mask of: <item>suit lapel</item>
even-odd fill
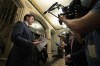
[[[31,39],[32,41],[32,34],[29,28],[26,24],[27,23],[23,22],[26,30],[27,31],[29,36]]]

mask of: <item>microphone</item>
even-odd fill
[[[51,11],[57,8],[55,7],[48,10]]]
[[[54,10],[52,8],[59,3],[57,2],[53,4],[48,10],[49,11]]]
[[[46,13],[51,11],[57,8],[52,8],[52,9],[48,11],[48,10],[43,13],[43,14],[47,14]]]
[[[46,13],[55,9],[57,8],[53,8],[54,6],[58,4],[58,2],[57,2],[53,4],[48,10],[43,13],[43,14],[47,14]]]

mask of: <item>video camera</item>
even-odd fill
[[[67,19],[70,19],[79,18],[83,16],[87,13],[88,13],[89,9],[85,7],[82,6],[80,0],[74,0],[69,4],[71,5],[66,6],[60,5],[62,4],[58,4],[58,2],[54,3],[48,10],[43,13],[43,14],[50,13],[54,16],[58,18],[60,14],[61,15],[65,15]],[[59,14],[58,16],[54,15],[51,11],[56,9],[57,8],[59,10],[61,8],[63,12],[64,13]],[[62,25],[62,23],[63,22],[59,21],[60,25]]]

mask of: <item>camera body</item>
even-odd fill
[[[68,6],[64,6],[60,4],[57,3],[59,2],[54,3],[48,10],[43,13],[44,14],[49,13],[58,18],[60,15],[65,15],[67,19],[70,19],[79,18],[87,14],[91,8],[92,6],[93,8],[93,5],[99,0],[94,1],[96,0],[87,0],[89,1],[85,0],[73,0]],[[56,9],[57,8],[59,10],[61,8],[63,12],[63,13],[58,14],[58,16],[54,15],[51,11]],[[85,3],[89,2],[91,4],[88,5],[87,3],[88,6],[89,7],[84,6]],[[62,22],[59,20],[60,25],[62,25]],[[85,2],[84,2],[84,1],[85,1]]]
[[[64,12],[59,15],[66,15],[66,18],[70,19],[79,18],[83,16],[88,13],[90,9],[86,7],[82,6],[81,2],[79,1],[81,0],[76,0],[78,1],[74,0],[74,2],[73,0],[69,6],[67,6],[63,7],[62,10]]]

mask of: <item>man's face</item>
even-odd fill
[[[30,17],[28,17],[28,24],[31,25],[32,25],[33,21],[34,21],[34,17],[32,16]]]

